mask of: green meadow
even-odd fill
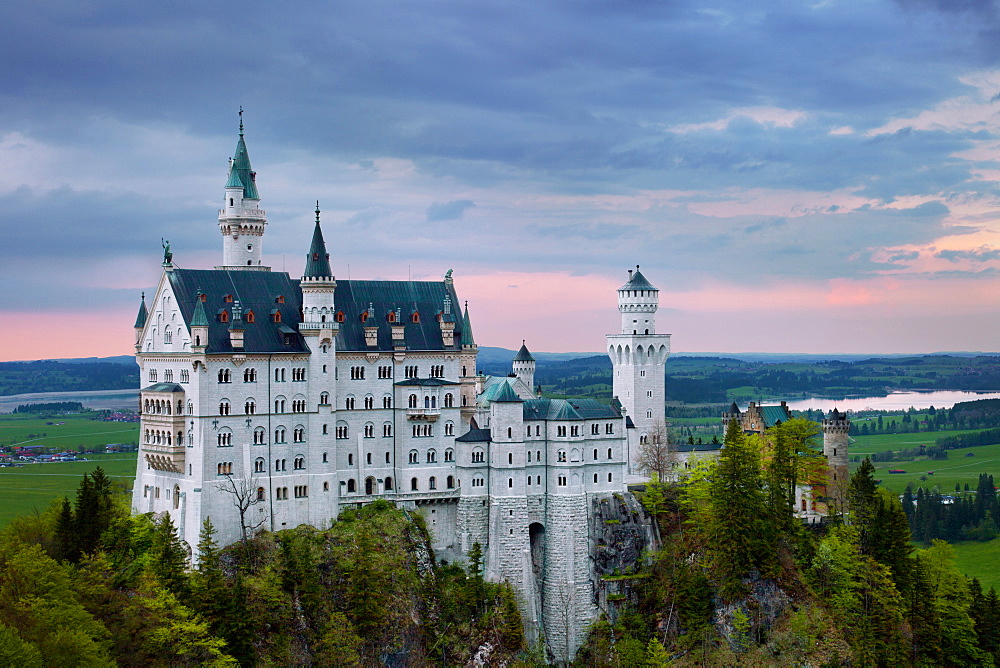
[[[101,449],[109,443],[129,443],[134,444],[138,443],[139,423],[109,422],[93,419],[94,413],[75,414],[41,417],[33,415],[9,414],[0,415],[0,446],[8,447],[21,446],[41,446],[58,450],[77,451],[84,449]]]

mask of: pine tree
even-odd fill
[[[775,529],[768,520],[767,501],[763,483],[759,452],[755,444],[749,442],[734,419],[727,428],[724,446],[719,456],[712,482],[711,518],[708,530],[711,559],[717,574],[723,581],[724,593],[734,594],[740,591],[738,579],[756,569],[766,576],[775,572]]]
[[[187,563],[187,553],[178,536],[168,513],[164,515],[156,524],[150,551],[149,569],[161,585],[182,600],[186,600],[188,591],[188,583],[186,571]]]
[[[56,524],[55,535],[57,558],[74,563],[78,562],[80,557],[80,551],[75,524],[75,519],[68,498],[64,497]]]

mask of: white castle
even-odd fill
[[[135,326],[135,347],[141,375],[141,443],[132,504],[136,512],[169,513],[188,547],[196,545],[203,520],[210,516],[224,545],[239,539],[244,527],[276,531],[302,524],[327,528],[343,509],[385,498],[425,517],[437,556],[462,561],[476,542],[482,547],[487,577],[509,581],[519,593],[529,633],[543,631],[555,656],[572,657],[597,611],[589,520],[595,503],[627,490],[628,481],[643,479],[636,464],[640,443],[664,414],[664,370],[671,336],[655,331],[658,291],[637,269],[618,291],[621,332],[607,336],[616,400],[607,406],[591,399],[539,399],[534,386],[535,360],[523,344],[508,377],[490,377],[477,373],[476,350],[467,303],[463,314],[450,269],[441,281],[335,280],[316,208],[315,228],[301,279],[262,266],[262,241],[267,224],[247,152],[242,123],[218,221],[223,240],[223,264],[209,271],[178,268],[166,244],[162,276],[147,310],[144,297]]]

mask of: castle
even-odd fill
[[[662,413],[669,335],[655,333],[658,292],[637,269],[618,291],[622,331],[607,337],[617,399],[609,406],[590,399],[546,399],[535,396],[535,360],[524,344],[513,360],[510,377],[487,377],[476,372],[477,351],[467,303],[463,312],[450,269],[440,281],[337,280],[332,272],[317,205],[316,221],[301,278],[264,267],[262,247],[267,223],[246,146],[242,121],[235,154],[231,160],[218,222],[223,244],[223,262],[212,270],[177,267],[166,242],[161,279],[148,305],[143,297],[135,324],[135,349],[142,379],[140,453],[132,503],[135,512],[170,513],[186,546],[195,546],[203,520],[210,517],[224,545],[260,528],[274,531],[300,525],[329,526],[342,509],[384,498],[425,517],[439,558],[462,560],[477,542],[482,547],[487,577],[508,580],[520,594],[529,631],[543,631],[554,654],[572,657],[596,611],[588,524],[593,502],[627,490],[628,481],[642,479],[636,464],[639,444]]]

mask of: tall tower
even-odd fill
[[[512,368],[513,372],[530,390],[533,395],[535,391],[534,378],[536,361],[527,348],[525,341],[522,341],[522,346],[514,358],[513,357]]]
[[[826,495],[830,500],[829,514],[838,514],[847,511],[847,491],[849,480],[848,456],[850,421],[844,413],[839,413],[835,407],[827,418],[823,420],[823,450],[828,462],[828,478]]]
[[[665,401],[664,367],[670,351],[670,334],[656,334],[655,316],[658,306],[658,290],[640,273],[638,264],[635,271],[629,270],[629,281],[618,289],[618,304],[621,315],[621,333],[607,335],[608,351],[613,367],[613,392],[634,424],[638,437],[634,444],[630,438],[629,473],[641,474],[636,465],[640,446],[649,436],[655,427],[665,429],[664,407]]]
[[[252,170],[245,142],[241,107],[240,116],[239,137],[234,157],[230,159],[229,175],[225,188],[224,208],[219,211],[219,225],[223,240],[223,265],[215,268],[269,271],[269,267],[262,266],[262,239],[266,225],[266,212],[258,206],[260,200],[255,181],[256,173]]]

